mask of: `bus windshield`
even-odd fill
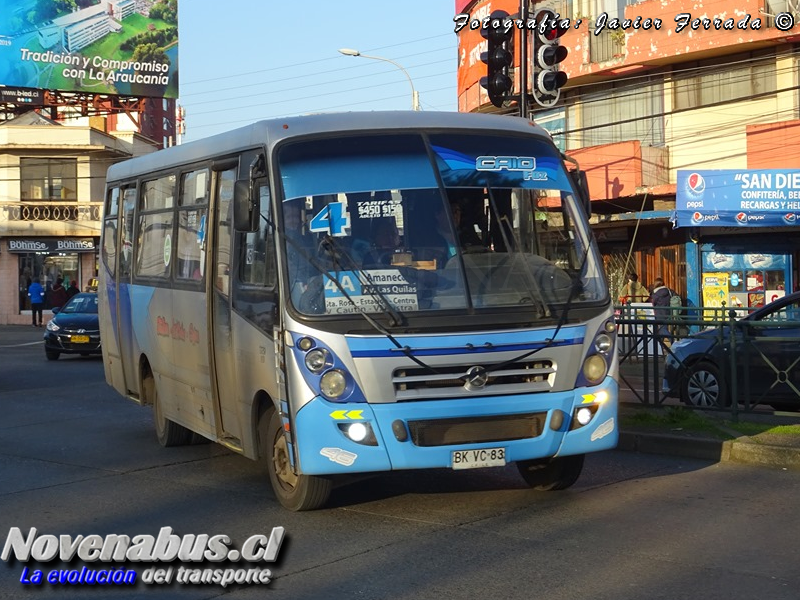
[[[557,304],[605,301],[606,295],[601,266],[592,248],[586,217],[575,198],[569,176],[556,149],[545,140],[530,136],[446,133],[428,134],[386,134],[307,139],[278,146],[276,162],[280,177],[283,241],[286,259],[287,294],[297,312],[307,315],[344,315],[362,312],[396,312],[517,309],[544,316]]]

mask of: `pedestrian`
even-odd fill
[[[28,289],[28,296],[30,297],[32,318],[32,325],[35,327],[41,327],[43,318],[43,309],[45,297],[45,292],[41,284],[38,280],[33,280]]]
[[[70,285],[67,289],[67,296],[71,299],[72,297],[80,292],[80,290],[77,284],[77,280],[71,280]]]
[[[620,301],[622,304],[626,304],[634,302],[647,302],[650,297],[650,294],[646,286],[639,282],[638,274],[634,273],[631,273],[628,278],[627,282],[623,288],[620,295]]]
[[[654,280],[651,295],[651,301],[653,305],[654,314],[657,324],[657,334],[662,345],[667,349],[671,347],[672,343],[672,338],[669,329],[669,321],[672,315],[671,304],[671,299],[676,293],[665,285],[663,279],[659,277]],[[662,323],[657,322],[662,321]]]
[[[50,299],[51,303],[51,308],[57,308],[61,309],[68,300],[69,296],[66,289],[63,286],[63,279],[59,276],[51,289]]]

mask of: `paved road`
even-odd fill
[[[336,490],[330,509],[298,514],[285,511],[274,500],[260,466],[213,444],[162,450],[155,441],[149,411],[121,399],[104,384],[100,360],[77,357],[47,362],[37,340],[42,332],[31,329],[13,337],[0,332],[0,543],[5,544],[10,529],[37,527],[43,535],[155,534],[166,525],[180,534],[227,534],[238,548],[249,536],[285,526],[287,537],[276,564],[269,564],[275,579],[267,586],[147,585],[93,592],[96,597],[145,598],[255,598],[269,592],[273,598],[309,599],[330,598],[525,598],[616,600],[696,598],[798,600],[800,568],[796,559],[796,500],[800,492],[800,473],[612,451],[590,457],[578,485],[564,493],[542,493],[526,490],[513,467],[471,472],[397,473],[367,480]],[[28,591],[20,582],[25,564],[0,564],[0,598],[18,598]],[[37,597],[82,598],[89,596],[86,588],[43,583]],[[67,567],[53,563],[33,564],[46,574],[56,568],[80,568],[84,563],[76,560]],[[140,576],[146,567],[128,563]]]

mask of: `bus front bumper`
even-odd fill
[[[379,404],[353,403],[332,403],[318,397],[298,411],[294,428],[301,472],[310,475],[341,474],[429,468],[453,468],[455,451],[472,450],[495,450],[494,456],[501,454],[505,463],[532,459],[588,453],[615,448],[618,440],[618,384],[609,377],[600,386],[546,394],[483,397],[479,405],[476,398]],[[352,430],[369,433],[362,443],[353,441],[347,432],[353,424],[363,425]],[[579,408],[588,408],[592,418],[584,425],[577,425],[576,413]]]

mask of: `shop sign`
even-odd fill
[[[8,238],[7,243],[8,251],[14,253],[33,253],[40,252],[44,253],[65,252],[93,252],[96,247],[93,239],[64,239],[30,238],[25,239],[19,238]]]
[[[672,219],[674,227],[768,227],[800,225],[800,170],[784,169],[763,169],[745,170],[722,169],[718,170],[677,170],[676,209]]]

